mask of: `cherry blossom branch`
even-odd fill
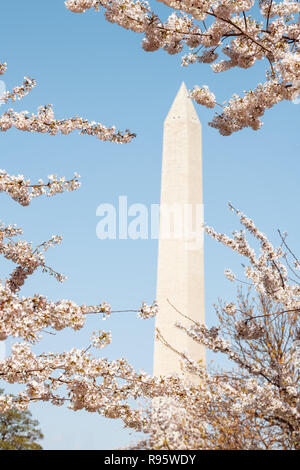
[[[49,197],[65,191],[73,191],[79,188],[80,184],[78,180],[79,176],[76,172],[74,178],[67,180],[63,177],[59,177],[56,175],[49,175],[49,181],[45,184],[42,179],[36,184],[31,184],[30,179],[25,179],[23,175],[13,176],[9,175],[5,170],[0,170],[0,191],[8,193],[12,198],[23,206],[28,206],[33,198],[45,195]]]
[[[50,135],[57,135],[59,132],[65,135],[70,133],[75,130],[79,130],[82,135],[86,134],[89,135],[94,136],[103,141],[107,141],[117,143],[129,143],[136,135],[128,130],[124,132],[118,131],[113,127],[106,127],[100,123],[90,122],[82,118],[77,117],[61,120],[55,120],[52,105],[47,105],[39,108],[37,114],[28,115],[28,112],[15,112],[11,109],[4,113],[0,117],[0,131],[6,131],[12,127],[14,127],[19,130],[30,132],[48,133]]]

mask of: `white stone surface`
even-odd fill
[[[205,365],[205,348],[192,340],[183,332],[174,326],[177,321],[187,325],[192,324],[182,317],[169,303],[170,302],[182,313],[204,324],[205,319],[204,306],[204,266],[203,229],[201,229],[202,241],[197,249],[191,250],[183,236],[174,239],[176,228],[175,219],[169,238],[163,238],[162,230],[168,222],[166,214],[161,213],[157,279],[157,294],[156,298],[160,309],[156,319],[156,325],[165,339],[175,350],[185,352],[194,360],[201,360]],[[196,207],[203,204],[202,197],[202,142],[201,125],[184,83],[183,82],[165,120],[164,126],[162,172],[161,187],[161,205],[169,207],[175,204],[182,207],[186,204]],[[164,376],[176,373],[182,373],[180,356],[156,339],[154,346],[154,376]]]

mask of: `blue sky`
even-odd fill
[[[79,303],[93,304],[106,300],[116,308],[136,308],[144,300],[150,303],[155,297],[157,246],[156,240],[99,240],[96,236],[96,208],[102,203],[117,203],[119,195],[127,195],[129,204],[138,202],[148,205],[159,202],[163,121],[182,81],[190,88],[196,85],[208,84],[221,103],[234,93],[249,89],[264,79],[264,66],[258,63],[251,71],[230,71],[217,76],[206,65],[194,65],[187,69],[180,67],[180,56],[170,56],[163,52],[147,53],[140,48],[141,36],[122,29],[105,21],[102,13],[73,14],[65,9],[63,0],[16,2],[1,2],[1,52],[0,61],[6,61],[9,69],[2,78],[9,89],[22,82],[24,74],[36,78],[38,85],[30,95],[15,105],[15,109],[36,112],[37,106],[52,103],[58,119],[76,115],[138,133],[136,138],[131,144],[121,145],[103,143],[95,138],[74,133],[68,136],[33,135],[12,130],[1,134],[0,167],[12,174],[21,173],[35,180],[53,173],[70,177],[76,170],[82,177],[82,186],[79,191],[46,199],[38,199],[26,208],[19,206],[6,195],[1,195],[1,220],[7,223],[16,223],[24,228],[24,238],[38,244],[56,234],[64,235],[63,245],[47,251],[47,263],[69,277],[63,285],[41,273],[35,274],[27,283],[23,291],[25,295],[39,292],[54,299],[70,298]],[[239,227],[237,219],[225,206],[230,201],[254,219],[276,244],[276,228],[289,232],[289,244],[297,254],[300,250],[298,204],[300,194],[299,131],[299,105],[282,103],[266,113],[262,129],[257,132],[246,130],[229,137],[222,137],[208,125],[213,112],[196,106],[203,128],[203,164],[205,221],[220,231],[229,233]],[[43,405],[32,405],[32,411],[39,420],[45,436],[44,447],[48,449],[109,449],[124,445],[132,439],[118,422],[104,419],[96,415]],[[76,333],[68,331],[44,339],[38,350],[60,351],[86,345],[92,330],[103,328],[111,329],[114,342],[103,352],[110,358],[125,357],[136,366],[152,373],[154,321],[139,321],[134,314],[116,314],[105,323],[97,319],[89,320],[85,329]],[[220,298],[234,300],[235,289],[224,277],[224,269],[240,270],[241,259],[215,241],[205,238],[205,288],[207,325],[215,323],[213,304]],[[4,276],[12,266],[2,260],[0,275]]]

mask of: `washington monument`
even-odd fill
[[[201,323],[205,322],[204,307],[204,255],[203,244],[202,155],[202,138],[201,125],[184,83],[183,82],[164,122],[163,150],[161,188],[161,202],[159,247],[158,256],[157,287],[156,299],[160,310],[156,318],[156,327],[166,342],[174,349],[185,353],[194,360],[202,360],[205,365],[205,348],[190,338],[182,331],[175,327],[175,322],[180,322],[185,325],[192,325],[179,312]],[[154,346],[154,373],[156,377],[182,373],[180,356],[156,338]],[[183,235],[187,222],[185,209],[195,212],[201,208],[201,237],[195,247],[189,244]],[[165,228],[169,225],[169,236],[165,236]],[[169,218],[173,208],[175,216]]]

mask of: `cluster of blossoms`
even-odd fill
[[[107,319],[111,314],[111,308],[110,304],[109,304],[106,302],[102,302],[101,307],[101,311],[103,314],[103,319]]]
[[[235,277],[234,273],[231,273],[233,272],[229,269],[226,269],[224,273],[226,277],[226,278],[232,282],[234,282],[236,278]]]
[[[65,5],[71,12],[82,13],[89,9],[99,10],[103,7],[107,20],[138,33],[145,33],[142,46],[145,51],[155,51],[162,48],[170,54],[178,54],[186,47],[189,52],[183,56],[182,66],[197,63],[211,64],[212,71],[217,73],[224,72],[234,67],[245,69],[252,67],[259,60],[265,60],[269,67],[265,83],[260,83],[252,90],[245,92],[245,96],[234,95],[220,114],[216,114],[210,125],[218,130],[223,135],[229,135],[246,127],[258,130],[262,125],[260,118],[268,108],[283,100],[294,100],[299,96],[300,90],[300,25],[298,18],[300,11],[300,2],[292,0],[284,0],[277,2],[270,0],[202,0],[196,3],[189,0],[159,0],[174,10],[164,23],[152,10],[148,2],[137,0],[66,0]],[[215,97],[207,87],[196,87],[191,92],[191,96],[197,103],[212,108],[216,105]],[[217,61],[221,53],[226,57]]]
[[[10,100],[13,102],[17,100],[19,100],[26,96],[36,85],[36,80],[29,77],[24,77],[24,81],[22,85],[20,86],[15,87],[11,92],[7,91],[2,95],[1,100],[2,103],[6,103]]]
[[[5,63],[0,63],[0,75],[3,75],[7,69],[7,64]]]
[[[67,8],[76,13],[82,13],[89,9],[93,8],[98,9],[99,4],[100,3],[95,0],[82,0],[78,1],[74,0],[70,0],[70,1],[65,2]]]
[[[210,91],[208,87],[204,85],[202,88],[201,88],[197,86],[191,91],[190,96],[199,104],[206,106],[207,108],[211,108],[215,107],[216,103],[216,99],[214,94]]]
[[[94,332],[91,338],[91,344],[93,347],[101,349],[102,348],[111,343],[112,339],[112,337],[111,332],[106,332],[102,330],[101,329],[98,333]]]
[[[230,315],[234,315],[236,312],[236,305],[232,302],[228,303],[230,304],[226,303],[225,308],[227,314]]]
[[[148,305],[144,302],[143,301],[141,309],[138,312],[138,317],[144,319],[150,318],[156,316],[158,312],[158,305],[156,301],[154,301],[152,305]]]
[[[222,135],[227,136],[245,127],[250,127],[254,130],[258,130],[262,125],[260,118],[264,113],[266,109],[271,108],[275,104],[285,99],[292,100],[296,97],[294,87],[287,87],[277,79],[271,79],[263,84],[259,84],[255,90],[247,92],[244,97],[242,97],[235,95],[229,100],[228,105],[224,107],[223,113],[215,116],[211,124],[212,127],[219,129]]]
[[[80,183],[77,179],[80,177],[76,172],[73,179],[67,180],[63,177],[59,177],[56,175],[48,175],[49,180],[46,184],[40,179],[36,184],[32,184],[29,179],[27,179],[22,175],[13,176],[8,174],[5,170],[0,170],[0,192],[5,192],[16,201],[23,206],[28,206],[33,198],[44,195],[50,196],[67,191],[74,191],[80,187]]]

